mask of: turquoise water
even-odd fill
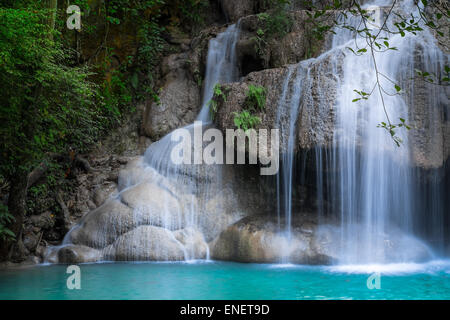
[[[392,265],[321,267],[278,265],[245,264],[218,262],[180,263],[112,263],[80,265],[81,271],[81,290],[69,290],[66,285],[67,278],[66,265],[41,266],[12,270],[0,270],[0,299],[195,299],[372,299],[450,299],[450,261],[435,261],[425,264],[398,264]],[[367,278],[374,272],[380,272],[381,288],[369,290],[367,286]]]

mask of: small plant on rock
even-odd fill
[[[266,97],[267,91],[265,87],[261,86],[254,85],[250,84],[248,90],[246,94],[245,107],[250,110],[260,110],[260,111],[265,109],[266,101]]]
[[[252,115],[248,110],[244,110],[241,112],[234,112],[234,123],[237,128],[246,131],[250,129],[257,127],[255,126],[261,123],[261,119],[259,117]]]
[[[221,85],[218,83],[214,86],[213,93],[213,98],[208,102],[210,113],[212,119],[213,121],[217,112],[218,104],[218,102],[221,100],[225,102],[226,102],[227,98],[226,94],[222,89]]]

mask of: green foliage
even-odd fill
[[[129,104],[130,97],[133,96],[138,100],[144,99],[147,95],[153,96],[157,95],[152,88],[154,84],[153,74],[159,63],[166,44],[162,36],[167,30],[161,25],[169,20],[171,26],[187,30],[199,27],[203,22],[203,10],[210,3],[206,0],[112,0],[105,3],[104,13],[106,22],[112,26],[131,22],[137,26],[137,36],[139,43],[138,54],[128,64],[124,65],[110,77],[108,83],[104,85],[102,93],[106,100],[105,102],[114,116],[120,114],[119,110],[121,106]],[[138,79],[138,73],[146,75],[146,79]],[[109,47],[108,56],[112,56],[115,52]]]
[[[188,29],[197,27],[203,23],[203,11],[210,3],[206,0],[110,0],[106,2],[106,18],[109,23],[114,24],[120,24],[127,20],[137,19],[143,23],[148,22],[159,29],[158,19],[162,17],[169,20],[171,25],[178,26]]]
[[[216,114],[218,110],[217,111],[218,106],[218,102],[221,100],[225,102],[227,100],[227,96],[225,92],[222,89],[221,85],[218,83],[214,86],[213,93],[213,98],[208,102],[210,114],[213,121],[214,119]]]
[[[0,89],[2,93],[0,100],[0,118],[2,125],[0,129],[0,149],[2,153],[0,160],[0,173],[6,177],[21,174],[29,170],[49,152],[61,152],[70,146],[81,151],[99,136],[104,115],[100,107],[95,103],[98,98],[97,87],[89,79],[92,74],[87,67],[73,67],[73,52],[62,47],[61,43],[53,39],[59,39],[57,30],[52,30],[45,21],[48,12],[44,10],[0,9]]]
[[[401,138],[396,135],[396,133],[395,129],[397,128],[401,128],[403,127],[408,130],[412,130],[410,126],[406,124],[406,120],[402,118],[400,118],[400,123],[396,124],[382,122],[377,126],[380,128],[384,129],[389,133],[395,144],[396,144],[399,148],[402,143],[403,142]]]
[[[245,107],[250,110],[262,110],[265,108],[266,102],[266,96],[267,90],[262,86],[257,86],[250,84],[248,90],[246,94]]]
[[[259,124],[261,123],[261,119],[259,117],[252,115],[250,111],[246,110],[244,110],[240,112],[234,112],[234,123],[237,128],[246,131],[250,129],[254,128]]]
[[[6,227],[8,225],[14,221],[14,217],[8,212],[8,208],[0,202],[0,240],[5,241],[13,240],[15,239],[15,235],[11,230]]]
[[[276,8],[283,8],[287,5],[292,4],[290,3],[295,2],[295,0],[260,0],[260,7],[261,11],[265,11]]]
[[[275,38],[281,38],[291,31],[293,22],[291,15],[285,10],[285,5],[290,1],[278,0],[272,0],[266,5],[271,8],[271,10],[258,14],[259,27],[256,32],[256,36],[252,38],[255,44],[257,50],[260,54],[264,54],[267,46],[268,42]]]
[[[237,128],[246,131],[250,129],[254,128],[261,123],[261,119],[257,116],[252,114],[252,112],[264,110],[266,105],[266,96],[267,90],[262,86],[250,84],[246,93],[246,98],[244,104],[244,110],[240,112],[234,112],[234,123]]]
[[[178,8],[180,12],[179,16],[181,17],[181,24],[188,24],[194,26],[198,26],[204,24],[204,19],[201,14],[203,9],[207,8],[209,6],[209,2],[204,0],[180,0],[174,2],[177,2],[172,6]]]

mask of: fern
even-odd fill
[[[252,115],[248,110],[244,110],[241,112],[234,112],[234,123],[237,128],[246,131],[250,129],[254,128],[259,124],[261,123],[261,119],[259,117]]]
[[[0,239],[4,241],[13,240],[15,239],[15,234],[9,229],[6,226],[11,223],[15,221],[15,218],[8,212],[8,208],[4,205],[0,203]]]
[[[266,96],[267,90],[262,86],[257,86],[250,84],[246,96],[245,105],[247,109],[254,110],[263,110],[265,109],[266,101]]]

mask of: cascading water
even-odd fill
[[[205,122],[210,122],[209,101],[213,98],[214,92],[214,86],[218,83],[230,83],[238,80],[239,74],[236,52],[236,44],[239,38],[240,31],[239,22],[230,26],[226,31],[210,41],[209,45],[207,63],[203,101],[203,106],[197,118],[197,120]]]
[[[166,216],[172,216],[177,215],[176,219],[170,219],[177,222],[181,219],[185,219],[184,225],[190,228],[201,229],[202,214],[205,210],[205,201],[211,198],[221,186],[221,167],[217,165],[206,166],[199,163],[187,166],[173,164],[170,159],[170,155],[175,144],[172,140],[171,134],[149,147],[144,156],[145,162],[149,167],[157,171],[170,181],[173,181],[179,194],[191,195],[183,201],[183,207],[179,209],[178,216],[172,208],[167,208]],[[236,43],[239,38],[239,24],[228,27],[226,31],[220,34],[209,42],[203,102],[201,110],[197,118],[197,122],[184,128],[193,132],[201,126],[205,127],[210,126],[211,120],[209,102],[213,96],[214,86],[218,83],[232,82],[237,80],[239,75],[235,50]],[[188,252],[184,255],[188,260],[193,256],[193,252]],[[206,175],[211,181],[201,181]],[[166,228],[173,229],[171,225],[165,225]],[[195,251],[196,249],[194,245],[191,250]],[[209,259],[209,250],[206,258]]]
[[[299,67],[289,66],[287,74],[285,79],[277,113],[276,126],[282,133],[282,139],[283,151],[281,155],[281,166],[279,174],[277,176],[277,212],[280,232],[283,232],[287,238],[287,245],[290,246],[292,236],[291,232],[292,218],[292,196],[294,161],[294,152],[296,120],[299,108],[302,91],[302,87],[301,82],[305,74],[304,65],[300,63]],[[282,263],[289,263],[288,253],[291,248],[282,248]],[[283,217],[285,226],[281,228],[280,222]]]
[[[403,37],[399,34],[387,35],[390,46],[398,49],[372,54],[355,55],[346,48],[364,48],[367,40],[356,37],[346,28],[336,28],[331,44],[331,49],[318,58],[301,62],[294,73],[294,67],[290,67],[286,77],[280,101],[276,126],[281,129],[285,147],[283,151],[281,171],[277,179],[278,215],[286,218],[286,228],[281,230],[290,238],[292,218],[293,161],[294,147],[292,142],[299,127],[296,123],[300,112],[312,112],[302,109],[313,85],[309,70],[314,65],[319,65],[337,78],[337,93],[334,105],[335,121],[334,136],[331,149],[315,148],[315,160],[317,169],[318,207],[319,214],[338,216],[341,222],[341,240],[339,258],[340,263],[384,263],[396,261],[408,261],[429,258],[427,249],[415,237],[414,218],[424,214],[418,210],[429,210],[434,230],[442,243],[443,210],[437,184],[430,183],[434,201],[426,200],[419,187],[420,183],[412,154],[415,147],[409,136],[421,128],[413,128],[410,133],[405,130],[397,130],[397,134],[403,141],[401,147],[397,147],[391,137],[385,130],[376,127],[378,123],[387,122],[382,99],[392,123],[399,123],[401,118],[409,124],[409,116],[414,115],[415,93],[415,68],[439,75],[449,59],[438,48],[434,37],[427,29],[415,35],[409,34]],[[431,84],[424,84],[430,91],[426,98],[427,107],[431,108],[426,124],[434,131],[432,125],[440,116],[439,106],[446,104],[444,88]],[[364,8],[382,16],[389,4],[385,2],[366,4]],[[412,0],[395,5],[394,12],[414,12]],[[374,92],[369,99],[353,102],[357,98],[355,91]],[[379,72],[380,84],[387,94],[374,90],[377,78],[374,61]],[[345,23],[358,27],[361,18],[351,17]],[[404,89],[402,94],[396,94],[395,83]],[[395,15],[391,14],[386,26],[392,26]],[[328,205],[323,204],[328,197]]]
[[[376,76],[372,57],[368,54],[356,56],[346,48],[356,45],[348,29],[336,29],[331,48],[319,57],[288,66],[280,92],[275,128],[281,128],[281,167],[277,179],[277,202],[279,230],[282,239],[275,255],[277,260],[284,263],[292,261],[327,263],[329,257],[344,263],[382,263],[394,261],[414,261],[428,257],[428,248],[415,238],[423,235],[416,219],[428,210],[432,221],[426,221],[427,228],[436,233],[434,243],[441,244],[444,238],[443,215],[445,208],[441,204],[443,196],[438,170],[431,179],[420,168],[420,161],[427,162],[427,152],[439,152],[432,147],[421,153],[415,142],[444,135],[432,125],[443,121],[440,108],[447,105],[446,96],[439,86],[423,84],[428,94],[416,94],[417,82],[412,80],[415,67],[438,74],[449,59],[436,47],[436,41],[429,31],[420,32],[417,36],[390,35],[389,44],[398,50],[375,54],[378,70],[384,75],[380,83],[388,91],[398,84],[409,94],[385,96],[386,110],[394,123],[401,117],[408,123],[420,115],[424,128],[413,128],[410,133],[398,131],[404,142],[398,149],[385,131],[376,127],[379,122],[386,121],[380,95],[375,91],[369,99],[355,103],[355,89],[371,92]],[[106,260],[187,260],[208,257],[208,244],[218,239],[221,232],[244,217],[237,203],[232,183],[228,184],[222,180],[229,178],[221,166],[196,164],[192,165],[175,165],[171,160],[171,153],[179,142],[172,141],[177,133],[171,133],[149,147],[142,159],[121,171],[117,197],[86,216],[66,237],[63,245],[74,245]],[[332,225],[333,242],[311,261],[307,255],[320,243],[315,221],[307,221],[305,228],[292,225],[304,220],[295,218],[296,172],[303,170],[296,165],[298,142],[303,139],[301,148],[313,148],[316,165],[317,206],[311,205],[309,209],[316,209],[326,230],[329,216],[339,216],[341,223],[337,238]],[[206,127],[212,126],[208,103],[212,97],[215,84],[236,81],[239,75],[235,50],[240,28],[234,25],[210,41],[203,104],[198,117]],[[438,157],[422,167],[441,168],[443,164]],[[184,128],[195,133],[201,126],[195,123]],[[357,18],[351,18],[347,23],[358,25]],[[415,99],[421,99],[422,111]],[[420,183],[420,179],[428,179],[426,184]],[[372,4],[370,11],[378,8]],[[434,110],[424,111],[429,106]]]
[[[351,54],[346,56],[343,62],[343,78],[336,104],[336,126],[333,147],[333,156],[331,165],[335,173],[333,187],[333,210],[340,215],[342,224],[342,247],[341,262],[346,263],[380,263],[420,257],[409,256],[399,249],[395,257],[389,255],[387,249],[396,242],[404,243],[401,247],[408,248],[408,237],[400,239],[399,231],[411,236],[414,201],[421,195],[415,194],[413,188],[416,184],[411,156],[411,144],[405,129],[396,132],[403,141],[401,147],[397,147],[390,136],[386,131],[376,127],[377,124],[388,121],[383,106],[392,122],[400,124],[400,117],[408,123],[410,111],[408,103],[412,106],[414,93],[411,83],[418,65],[416,50],[420,49],[424,69],[439,74],[439,69],[443,69],[445,58],[436,45],[436,40],[427,29],[417,35],[408,34],[404,38],[399,34],[389,36],[389,45],[398,49],[385,52],[374,52],[374,58],[369,54],[358,56]],[[354,89],[375,93],[366,101],[352,102],[355,97]],[[414,12],[411,3],[404,2],[401,9],[405,12]],[[405,94],[395,94],[394,84],[398,84],[405,89]],[[377,76],[384,91],[381,95],[376,86]],[[370,10],[384,10],[375,3],[369,6]],[[366,39],[359,39],[356,43],[360,48],[364,46]],[[386,24],[391,27],[395,16],[390,16]],[[338,35],[334,45],[343,41],[342,37]],[[344,45],[355,47],[351,40]],[[436,100],[429,108],[437,108]],[[440,97],[439,92],[434,92],[433,97]]]
[[[171,155],[173,148],[179,143],[173,141],[173,132],[147,148],[143,159],[131,169],[123,171],[119,178],[118,196],[97,210],[85,216],[83,220],[66,235],[63,245],[78,244],[89,245],[95,248],[102,248],[102,256],[108,260],[180,260],[180,247],[185,261],[201,257],[209,258],[209,249],[207,244],[220,230],[215,230],[218,224],[213,222],[217,217],[211,217],[211,200],[215,206],[214,198],[222,188],[221,175],[222,171],[219,165],[202,165],[201,163],[192,165],[177,165],[172,162]],[[212,125],[208,103],[213,96],[214,86],[219,83],[236,81],[239,75],[236,60],[235,48],[239,35],[239,25],[230,25],[225,32],[210,40],[207,61],[203,103],[197,121],[201,121],[183,128],[192,132]],[[96,226],[93,234],[85,234],[91,223]],[[156,229],[138,229],[141,227],[156,227]],[[132,213],[130,218],[128,213],[131,208]],[[126,238],[115,240],[117,236]],[[166,240],[156,239],[165,236]],[[110,212],[117,212],[109,217]],[[206,249],[206,255],[201,253]]]

